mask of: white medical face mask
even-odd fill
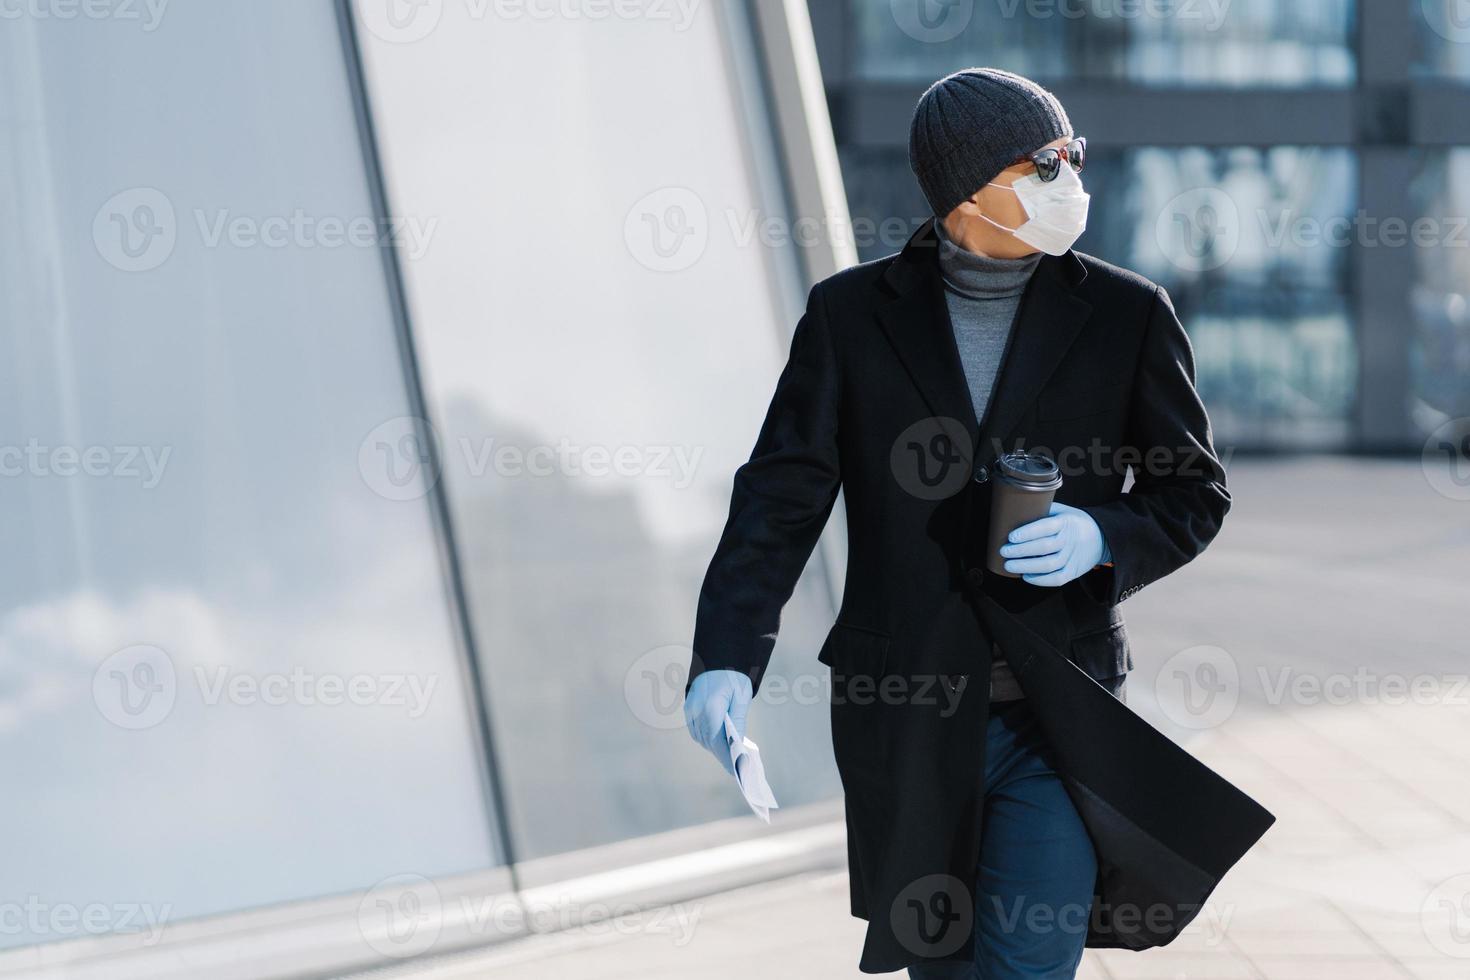
[[[1050,255],[1060,256],[1070,249],[1086,228],[1090,197],[1083,189],[1080,176],[1064,161],[1057,177],[1049,182],[1042,182],[1037,174],[1029,174],[1008,185],[993,183],[986,185],[1007,188],[1016,193],[1029,219],[1020,226],[1012,230],[981,213],[983,219],[1015,236],[1021,241]]]

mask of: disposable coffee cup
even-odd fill
[[[999,550],[1013,530],[1047,515],[1062,480],[1059,468],[1053,460],[1038,453],[1016,452],[998,456],[992,468],[992,492],[986,567],[992,573],[1009,578],[1022,577],[1004,569],[1005,558],[1001,556]]]

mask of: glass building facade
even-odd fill
[[[9,801],[0,811],[0,976],[309,976],[526,933],[543,913],[592,897],[657,897],[660,874],[699,892],[761,875],[763,856],[738,849],[764,835],[719,767],[683,731],[682,696],[698,588],[725,517],[732,474],[749,453],[805,297],[803,256],[765,234],[789,218],[795,175],[778,133],[771,48],[747,4],[656,5],[544,17],[531,5],[258,2],[90,5],[68,17],[28,8],[0,22],[0,538],[0,772]],[[759,725],[788,826],[830,825],[838,790],[820,689],[767,698]],[[839,585],[819,552],[788,608],[772,677],[811,675]]]
[[[446,6],[441,30],[413,45],[369,33],[366,63],[394,212],[440,222],[432,247],[403,265],[420,364],[445,461],[444,484],[461,548],[469,616],[490,682],[486,687],[497,740],[517,746],[502,759],[511,835],[519,857],[538,858],[737,814],[720,769],[687,747],[680,704],[657,705],[675,737],[650,739],[649,720],[624,704],[655,689],[655,674],[687,658],[697,588],[724,523],[733,472],[749,455],[802,300],[793,250],[765,248],[739,230],[780,206],[777,153],[747,124],[762,84],[738,43],[739,22],[707,6],[690,22],[571,20],[552,33],[530,19],[476,31],[469,9]],[[769,715],[783,749],[774,763],[790,775],[792,805],[835,796],[825,704],[793,705]],[[818,648],[834,611],[825,569],[814,566],[785,610],[779,655]],[[535,99],[487,99],[483,93],[515,89],[532,67],[540,81]],[[558,107],[558,126],[544,124],[548,105]]]
[[[279,246],[266,242],[272,219],[375,220],[333,9],[279,0],[246,8],[179,4],[152,32],[132,23],[14,19],[1,34],[4,108],[3,339],[4,545],[0,773],[14,795],[0,814],[0,837],[8,841],[4,900],[53,906],[134,905],[184,918],[351,890],[408,866],[436,876],[491,866],[502,859],[482,784],[470,691],[464,685],[429,506],[374,494],[359,471],[356,448],[380,420],[412,414],[382,263],[375,247],[329,247],[283,228]],[[357,707],[314,685],[329,677],[388,687],[400,676],[422,685],[420,702],[374,698]],[[47,942],[49,917],[18,917],[0,935],[0,946]],[[308,694],[289,693],[299,671]]]
[[[1146,275],[1168,288],[1196,347],[1200,385],[1222,444],[1232,449],[1417,451],[1436,426],[1468,413],[1470,343],[1466,321],[1464,144],[1469,144],[1470,31],[1453,0],[1370,4],[1339,0],[1284,5],[1263,0],[1220,4],[896,0],[813,5],[813,18],[860,250],[866,259],[892,251],[927,214],[907,164],[906,144],[911,108],[929,82],[967,65],[992,65],[1035,77],[1061,97],[1078,132],[1089,137],[1088,189],[1093,195],[1091,220],[1078,248]]]

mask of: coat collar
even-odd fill
[[[960,420],[980,451],[980,461],[986,462],[996,454],[1061,360],[1091,313],[1091,305],[1075,293],[1087,274],[1075,252],[1043,257],[1023,295],[1011,337],[983,422],[975,418],[937,267],[937,239],[932,221],[925,222],[885,271],[881,282],[892,298],[877,309],[880,322],[906,369],[935,415]]]

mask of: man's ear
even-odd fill
[[[975,195],[974,195],[962,201],[951,211],[949,216],[946,216],[946,220],[951,216],[955,217],[972,218],[978,216],[981,212],[981,208],[979,204],[975,199]]]
[[[963,201],[944,216],[938,220],[944,228],[945,233],[950,239],[954,239],[960,233],[960,229],[966,225],[975,213],[975,203],[968,199]]]
[[[952,231],[964,224],[977,219],[981,212],[981,208],[972,195],[955,206],[942,220],[946,227]]]

